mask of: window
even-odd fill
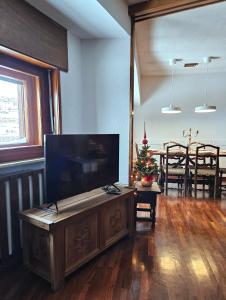
[[[52,132],[52,127],[51,123],[52,118],[50,112],[55,109],[50,99],[50,93],[51,83],[49,86],[52,71],[8,56],[4,54],[0,54],[0,162],[33,158],[43,156],[43,134]]]
[[[0,76],[0,147],[9,144],[23,144],[27,142],[27,138],[25,128],[25,109],[24,105],[25,85],[23,81],[18,80],[14,80],[6,77]]]

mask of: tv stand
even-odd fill
[[[134,213],[134,191],[121,187],[121,195],[111,195],[107,194],[100,188],[93,191],[58,201],[58,206],[59,212],[54,208],[44,211],[36,208],[30,209],[20,213],[20,217],[23,222],[23,254],[25,266],[51,283],[51,286],[54,291],[60,288],[64,283],[64,278],[76,270],[90,260],[127,235],[132,236],[135,228]]]

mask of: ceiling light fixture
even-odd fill
[[[172,104],[166,107],[162,107],[161,109],[161,113],[170,114],[177,114],[182,112],[180,107],[173,106]]]
[[[195,113],[206,113],[215,112],[216,110],[216,106],[204,104],[202,105],[196,106],[195,109]],[[204,57],[203,59],[203,63],[206,64],[206,83],[204,93],[204,97],[207,101],[207,94],[208,78],[208,64],[211,63],[212,60],[211,57]]]
[[[216,106],[213,106],[205,104],[203,105],[202,105],[195,107],[195,113],[202,113],[215,112],[216,110]]]
[[[180,107],[175,106],[172,104],[170,104],[170,105],[166,107],[162,107],[161,109],[161,113],[168,114],[177,114],[182,112]],[[178,59],[170,59],[169,62],[169,64],[172,68],[171,79],[172,77],[171,84],[171,98],[173,101],[174,95],[173,96],[174,79],[173,66],[177,63]]]

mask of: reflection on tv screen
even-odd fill
[[[119,134],[101,134],[99,135],[45,135],[45,159],[46,165],[45,178],[47,198],[47,202],[53,202],[78,194],[89,191],[95,188],[114,183],[118,181],[119,173]]]

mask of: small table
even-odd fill
[[[135,205],[136,221],[147,221],[152,223],[152,228],[156,227],[155,226],[156,218],[156,203],[157,195],[161,193],[160,187],[159,186],[157,182],[153,182],[151,186],[149,187],[143,187],[140,181],[139,181],[135,183],[135,187],[137,192],[137,196],[135,200]],[[138,217],[137,214],[138,211],[148,212],[150,213],[150,217]],[[150,205],[150,207],[148,208],[140,208],[136,205],[140,203],[146,203]]]

